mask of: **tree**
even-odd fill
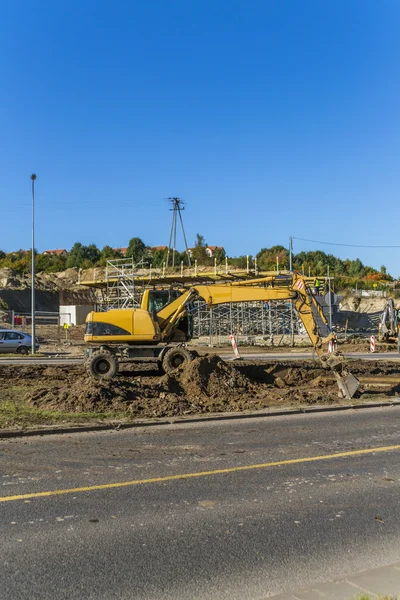
[[[100,266],[106,266],[108,260],[113,260],[122,258],[122,254],[117,250],[113,249],[110,245],[105,245],[101,251],[100,256]]]
[[[86,251],[86,257],[85,255],[86,260],[90,261],[94,267],[98,262],[99,262],[101,253],[100,252],[100,251],[95,244],[91,244],[84,248],[86,248],[85,253]]]
[[[282,268],[289,265],[289,253],[287,249],[280,245],[277,245],[270,248],[262,248],[258,254],[256,255],[258,268],[261,270],[272,271],[276,269],[277,260],[278,258],[279,267]]]
[[[135,237],[130,239],[128,246],[126,255],[128,258],[132,258],[135,263],[140,262],[144,255],[146,250],[146,247],[143,241],[139,237]]]
[[[206,252],[207,244],[204,237],[197,232],[194,248],[192,250],[192,254],[193,260],[197,260],[198,265],[204,265],[212,263]]]
[[[153,252],[152,257],[152,265],[157,268],[162,267],[164,262],[166,262],[167,254],[167,250],[157,250]]]
[[[71,268],[75,267],[79,268],[84,259],[84,251],[83,246],[80,242],[76,242],[71,249],[66,264],[66,268]]]
[[[214,262],[216,259],[217,264],[220,264],[224,262],[225,261],[226,253],[224,249],[222,248],[218,248],[214,251],[213,258]]]
[[[66,268],[89,268],[96,265],[100,259],[100,252],[95,244],[90,244],[89,246],[85,246],[78,242],[75,243],[70,252],[66,264]]]
[[[383,264],[380,268],[380,272],[382,275],[386,275],[387,274],[387,270],[385,266]]]
[[[365,275],[365,269],[363,264],[360,259],[357,258],[357,259],[350,261],[349,272],[348,274],[353,277],[357,276],[361,277]]]
[[[229,257],[229,263],[231,266],[235,266],[241,269],[246,269],[247,267],[247,261],[248,259],[246,255],[242,255],[238,257]],[[251,256],[249,256],[249,267],[253,266],[253,261]]]

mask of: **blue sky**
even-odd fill
[[[141,237],[150,246],[168,242],[171,215],[165,197],[180,196],[187,202],[184,218],[190,245],[199,231],[210,244],[224,245],[229,255],[254,254],[262,247],[288,243],[289,236],[351,244],[397,245],[398,229],[400,102],[400,3],[396,0],[201,0],[93,1],[16,0],[3,4],[0,31],[1,110],[0,181],[1,248],[7,251],[30,246],[30,173],[37,172],[36,193],[37,214],[36,245],[38,249],[69,247],[76,241],[123,247],[133,235]],[[319,246],[322,250],[377,266],[384,264],[394,276],[400,275],[400,250]],[[317,249],[319,245],[295,240],[294,251]]]

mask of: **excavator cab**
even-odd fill
[[[183,294],[183,290],[172,288],[167,289],[157,289],[145,290],[142,299],[141,308],[150,312],[154,319],[162,323],[162,317],[159,313],[167,306],[179,298]],[[180,342],[187,341],[191,339],[193,335],[193,318],[190,312],[193,303],[188,303],[186,315],[180,319],[179,323],[174,331],[173,338],[169,341]]]

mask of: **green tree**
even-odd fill
[[[238,257],[228,257],[229,265],[238,267],[238,268],[242,269],[246,269],[247,267],[247,257],[246,255],[242,255]],[[249,256],[249,267],[253,267],[253,261],[251,256]]]
[[[194,246],[192,250],[192,255],[193,261],[197,260],[198,265],[207,265],[212,263],[206,252],[207,244],[204,237],[197,232]]]
[[[218,248],[214,251],[213,257],[212,257],[214,262],[216,260],[218,265],[223,263],[225,261],[226,253],[224,249],[222,248]]]
[[[157,250],[153,252],[152,257],[152,261],[153,267],[157,268],[162,267],[164,262],[166,262],[167,254],[167,250]]]
[[[135,237],[130,239],[128,246],[126,255],[128,258],[132,258],[135,263],[139,262],[144,256],[146,251],[146,247],[144,243],[141,238]]]
[[[89,268],[99,263],[100,257],[100,252],[95,244],[91,244],[87,246],[82,245],[80,242],[75,243],[70,252],[66,264],[66,268]]]
[[[100,259],[99,262],[100,266],[106,266],[108,260],[113,260],[123,258],[122,254],[117,250],[113,249],[111,246],[107,245],[102,248],[100,255]]]
[[[289,253],[287,249],[280,245],[277,245],[270,248],[262,248],[258,254],[256,255],[258,268],[261,270],[265,270],[270,271],[276,270],[277,258],[278,260],[280,270],[285,266],[287,267],[289,264]]]
[[[38,254],[35,258],[35,268],[37,272],[45,272],[49,273],[58,272],[65,270],[66,266],[67,258],[65,255],[58,255]]]
[[[349,272],[349,276],[356,277],[361,277],[365,275],[365,269],[363,264],[360,259],[357,258],[357,259],[350,261]]]

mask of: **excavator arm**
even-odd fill
[[[197,285],[184,292],[181,296],[161,309],[157,314],[164,340],[169,338],[180,319],[186,314],[188,304],[196,297],[202,297],[210,308],[220,304],[256,301],[285,300],[292,301],[295,309],[303,323],[312,343],[319,355],[323,354],[322,345],[335,337],[332,333],[325,337],[321,337],[316,320],[317,315],[327,328],[327,323],[323,312],[308,288],[304,279],[300,276],[294,275],[289,285],[283,287],[261,286],[260,283],[270,283],[274,280],[271,277],[244,282],[222,285]]]
[[[316,351],[324,366],[329,366],[334,372],[340,391],[344,397],[351,398],[357,389],[359,384],[355,377],[343,369],[343,362],[337,358],[324,359],[326,355],[322,346],[336,337],[331,331],[325,338],[321,336],[317,320],[320,319],[321,323],[328,329],[328,325],[322,310],[319,304],[311,292],[304,277],[297,273],[293,273],[291,280],[281,287],[271,287],[277,280],[272,277],[261,278],[249,281],[220,285],[196,285],[186,291],[175,300],[164,307],[157,314],[163,340],[169,341],[180,321],[187,313],[189,304],[197,297],[202,297],[210,308],[222,304],[254,301],[289,300],[293,302],[293,306],[299,316]]]

